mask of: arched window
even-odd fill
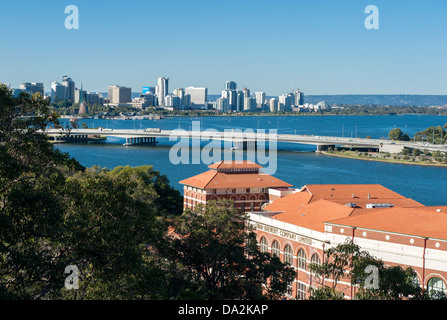
[[[441,292],[439,293],[446,293],[446,286],[444,282],[440,278],[436,277],[431,277],[427,284],[427,288],[430,293]]]
[[[284,249],[284,262],[290,265],[294,264],[293,263],[293,251],[291,246],[290,245],[286,245]]]
[[[301,248],[298,252],[298,268],[301,269],[306,269],[306,254],[304,250],[302,249]]]
[[[320,257],[319,258],[318,254],[314,253],[311,257],[311,263],[317,264],[321,264]]]
[[[268,252],[268,245],[267,241],[265,237],[262,237],[260,241],[260,251],[264,253]]]
[[[276,241],[273,241],[272,246],[272,256],[277,256],[279,259],[280,255],[280,247],[278,241],[274,240]]]

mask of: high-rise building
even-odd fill
[[[239,112],[244,110],[244,95],[243,91],[237,91],[236,109],[236,111],[238,111]]]
[[[164,106],[165,104],[165,98],[168,94],[169,90],[169,78],[159,77],[158,80],[156,88],[156,95],[157,95],[160,106]]]
[[[208,92],[207,88],[203,87],[186,87],[185,90],[185,94],[189,94],[191,98],[191,107],[196,108],[206,108],[208,99]]]
[[[187,109],[191,108],[191,98],[190,94],[185,93],[185,89],[183,88],[178,88],[173,92],[175,96],[178,96],[181,100],[181,109]]]
[[[66,88],[66,94],[65,99],[72,102],[75,102],[75,83],[71,78],[67,76],[63,76],[62,81],[62,86],[63,84]]]
[[[290,112],[292,109],[292,105],[294,105],[295,99],[295,95],[291,93],[287,93],[289,94],[284,94],[280,96],[279,97],[279,111],[283,111]]]
[[[229,106],[229,100],[228,98],[220,97],[222,98],[218,98],[216,102],[216,109],[219,111],[224,112],[228,112],[231,110]]]
[[[28,83],[23,83],[18,87],[22,90],[30,94],[40,93],[43,98],[45,94],[44,91],[44,84],[42,83],[30,82],[32,83],[26,82]]]
[[[237,89],[237,85],[236,82],[232,81],[227,81],[225,87],[226,90],[235,90]]]
[[[66,87],[60,83],[57,82],[57,81],[53,81],[51,85],[51,90],[50,92],[51,100],[53,103],[57,103],[57,102],[66,100]]]
[[[131,88],[124,87],[124,86],[113,85],[108,87],[108,98],[111,104],[123,104],[128,103],[132,101],[131,94]]]
[[[262,109],[265,102],[266,97],[265,92],[255,92],[255,96],[257,105],[257,107]]]
[[[277,112],[278,110],[278,99],[274,98],[271,98],[269,101],[270,112]]]
[[[256,111],[257,106],[256,101],[257,100],[253,97],[249,97],[249,96],[244,98],[244,111]]]
[[[164,107],[176,109],[177,110],[182,109],[181,103],[181,99],[180,97],[173,94],[167,94],[165,98],[165,103]]]

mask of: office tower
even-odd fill
[[[236,111],[240,111],[239,112],[244,110],[244,95],[243,91],[237,91]]]
[[[181,103],[181,98],[173,94],[167,94],[165,98],[165,103],[164,107],[171,108],[178,110],[182,108]]]
[[[255,92],[255,96],[257,105],[257,107],[262,109],[265,102],[266,97],[265,92]]]
[[[222,98],[218,98],[216,104],[216,108],[218,111],[225,112],[229,112],[231,110],[229,106],[229,100],[230,99],[221,97]]]
[[[40,93],[43,98],[45,94],[44,91],[44,87],[43,83],[39,83],[33,82],[32,83],[26,82],[28,83],[23,83],[18,87],[22,90],[30,94]]]
[[[166,105],[165,104],[165,98],[167,95],[169,91],[169,78],[159,77],[158,79],[158,83],[156,89],[156,95],[157,95],[160,106]]]
[[[236,82],[232,81],[227,81],[225,87],[226,90],[235,90],[237,89],[237,85]]]
[[[269,102],[270,110],[270,112],[277,112],[278,110],[278,99],[274,98],[271,98]]]
[[[280,96],[279,97],[279,111],[284,111],[288,112],[292,110],[292,105],[294,105],[295,97],[293,94],[289,93],[288,94],[284,94]]]
[[[132,101],[131,96],[131,88],[115,85],[113,85],[108,87],[108,98],[111,104],[120,104],[127,103]]]
[[[62,86],[63,84],[66,88],[66,91],[65,100],[72,101],[70,102],[75,102],[75,83],[71,78],[67,76],[63,76],[62,81]]]
[[[191,98],[190,94],[185,93],[185,89],[183,88],[176,88],[178,89],[174,90],[174,95],[179,97],[181,100],[181,109],[189,109],[191,106]]]
[[[191,107],[196,108],[206,108],[207,104],[208,98],[207,94],[208,92],[207,88],[203,87],[189,87],[185,88],[185,94],[189,94],[191,98]]]
[[[57,102],[66,100],[66,87],[60,83],[59,83],[56,81],[54,81],[53,83],[52,81],[50,94],[51,96],[51,100],[53,103],[57,103]]]
[[[246,88],[243,88],[242,93],[243,91],[244,97],[245,98],[250,97],[250,90]]]
[[[256,103],[256,99],[253,97],[249,97],[249,96],[244,98],[244,111],[256,111],[257,106]]]
[[[298,88],[298,91],[295,92],[295,102],[294,104],[295,106],[304,105],[304,93],[300,92]]]
[[[143,87],[142,90],[142,94],[145,94],[150,93],[155,94],[155,87]]]

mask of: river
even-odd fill
[[[307,184],[380,184],[402,195],[413,199],[425,205],[447,205],[447,168],[387,163],[331,157],[313,152],[317,147],[297,144],[278,143],[276,170],[274,175],[296,187],[301,187]],[[280,133],[288,133],[335,136],[385,138],[391,129],[400,128],[410,136],[431,126],[444,126],[447,122],[447,116],[413,115],[396,115],[392,116],[286,116],[202,117],[177,117],[159,120],[126,120],[84,119],[79,122],[84,122],[90,127],[99,127],[121,129],[142,129],[150,127],[165,129],[181,128],[189,131],[193,126],[193,121],[200,121],[201,130],[211,129],[222,130],[234,128],[243,130],[276,129]],[[178,142],[160,138],[158,146],[123,146],[124,139],[110,136],[105,143],[73,144],[60,144],[56,146],[62,151],[67,152],[85,166],[99,165],[105,167],[151,165],[169,178],[172,185],[182,191],[182,187],[178,181],[208,170],[206,163],[174,165],[170,160],[169,154],[172,146]]]

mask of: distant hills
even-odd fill
[[[402,106],[440,106],[447,105],[447,95],[305,95],[305,102],[312,103],[317,103],[321,101],[324,101],[330,104],[361,105],[379,105]]]
[[[315,104],[321,101],[324,101],[331,105],[378,105],[401,106],[443,106],[447,105],[447,95],[403,95],[405,94],[397,95],[353,95],[305,95],[305,102],[308,103]],[[222,95],[218,94],[209,94],[207,98],[211,101],[215,101]],[[140,96],[140,92],[132,92],[132,98]],[[107,98],[107,92],[101,93]],[[269,99],[274,96],[268,96],[265,98]]]
[[[306,104],[307,103],[315,104],[321,101],[324,101],[331,105],[378,105],[401,106],[442,106],[447,105],[447,95],[306,95],[304,96]],[[209,94],[209,100],[215,100],[221,95],[215,94]],[[267,99],[271,98],[269,95]]]

